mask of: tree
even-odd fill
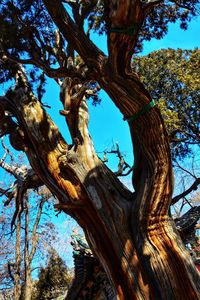
[[[168,132],[173,148],[173,159],[182,158],[187,154],[191,152],[191,145],[198,145],[200,141],[199,128],[199,113],[197,109],[200,94],[199,89],[200,83],[200,79],[197,73],[200,56],[200,49],[188,50],[184,50],[180,49],[176,50],[170,49],[164,49],[162,50],[156,51],[146,56],[135,57],[134,62],[135,69],[140,76],[146,87],[149,91],[152,97],[158,104],[161,110]],[[159,64],[155,63],[159,60]]]
[[[35,285],[35,292],[33,296],[33,299],[39,300],[48,299],[53,299],[66,292],[69,287],[71,280],[68,270],[64,262],[58,255],[54,249],[53,251],[51,251],[49,260],[47,265],[46,268],[41,268],[39,274],[39,278],[36,284]]]
[[[5,260],[7,262],[8,258],[8,256],[9,258],[13,251],[13,246],[11,242],[7,239],[3,233],[5,229],[6,224],[5,220],[5,216],[1,216],[0,223],[1,223],[0,234],[1,243],[0,250],[0,288],[1,294],[4,293],[5,293],[11,289],[12,289],[13,285],[12,279],[10,277],[8,273],[8,267],[6,262],[5,264]]]
[[[154,105],[150,95],[136,73],[131,70],[132,55],[141,48],[142,40],[155,36],[160,39],[167,31],[167,23],[180,20],[181,27],[186,28],[188,21],[197,13],[199,1],[142,1],[138,0],[126,1],[55,1],[51,0],[15,1],[6,0],[1,7],[1,52],[2,82],[14,78],[16,83],[0,100],[1,133],[9,135],[10,143],[14,148],[25,152],[34,171],[41,180],[59,200],[58,208],[73,217],[83,229],[90,246],[114,284],[119,299],[180,299],[187,295],[188,299],[199,299],[200,280],[196,269],[177,232],[173,221],[168,213],[172,197],[173,185],[172,167],[168,135],[158,107]],[[89,114],[86,101],[90,97],[97,101],[99,88],[104,89],[118,108],[129,125],[134,154],[133,184],[134,194],[125,187],[97,156],[88,129]],[[65,118],[73,141],[72,145],[67,144],[56,126],[47,113],[41,100],[44,90],[45,76],[55,79],[61,88],[60,99],[64,108],[60,112]],[[108,45],[108,57],[90,40],[90,32],[93,29],[106,32]]]
[[[33,282],[32,277],[32,273],[36,266],[36,256],[39,255],[41,259],[45,257],[47,243],[50,247],[52,241],[52,237],[48,232],[49,228],[52,234],[56,235],[53,224],[45,220],[44,215],[46,202],[50,200],[51,194],[46,188],[39,188],[39,181],[26,165],[24,164],[22,159],[16,161],[16,160],[2,140],[2,145],[5,151],[4,155],[0,161],[0,166],[4,171],[4,179],[7,172],[12,175],[11,179],[1,183],[2,187],[0,189],[4,205],[2,208],[2,216],[0,233],[2,238],[2,248],[0,252],[2,264],[2,279],[4,278],[0,284],[3,291],[6,287],[11,291],[13,290],[14,298],[15,300],[22,299],[31,299]],[[49,239],[43,246],[45,237]],[[7,156],[11,157],[10,164],[7,159]],[[42,230],[42,225],[44,226],[45,223],[46,230]],[[10,184],[10,180],[11,182],[14,176],[15,181]],[[57,239],[54,238],[54,244]],[[41,239],[41,234],[44,237]],[[10,207],[6,210],[9,205]]]

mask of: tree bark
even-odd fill
[[[130,192],[103,163],[96,154],[88,130],[88,112],[84,94],[80,100],[73,95],[73,90],[81,87],[69,79],[67,83],[67,89],[63,85],[64,91],[62,101],[66,115],[66,120],[73,138],[73,145],[68,145],[53,122],[26,85],[15,91],[13,97],[3,97],[1,102],[7,110],[12,112],[16,116],[23,134],[15,133],[21,143],[21,149],[25,151],[35,172],[59,200],[57,208],[64,211],[75,219],[84,230],[87,239],[94,253],[98,258],[115,287],[118,299],[123,300],[137,299],[170,300],[184,299],[186,294],[188,300],[199,299],[200,282],[198,273],[176,230],[173,222],[168,213],[173,189],[171,159],[168,138],[159,110],[155,107],[138,117],[136,122],[130,120],[129,124],[134,153],[135,164],[133,178],[134,193]],[[91,73],[91,78],[95,79],[107,93],[126,119],[136,115],[151,102],[151,98],[136,74],[131,73],[130,64],[139,29],[144,19],[145,13],[142,8],[142,1],[110,1],[109,7],[110,29],[138,26],[134,36],[116,33],[111,30],[108,35],[108,46],[109,54],[108,58],[86,39],[84,32],[78,29],[65,11],[61,1],[57,1],[56,7],[53,0],[44,0],[47,10],[65,38],[70,42],[85,61]]]
[[[31,265],[31,261],[29,255],[29,201],[27,193],[24,198],[25,198],[25,237],[24,256],[24,270],[25,276],[24,280],[23,291],[21,299],[24,300],[31,300],[32,288],[32,284]]]
[[[20,273],[21,265],[21,251],[20,246],[21,236],[20,238],[21,232],[21,219],[19,215],[18,215],[17,219],[16,232],[16,238],[15,255],[15,263],[14,280],[14,299],[18,300],[20,299],[21,291]]]
[[[45,196],[43,196],[43,198],[40,202],[37,212],[34,224],[32,230],[31,236],[29,236],[29,228],[30,224],[29,213],[29,199],[27,194],[25,197],[26,204],[25,213],[25,236],[24,257],[24,283],[21,295],[21,300],[30,300],[32,295],[32,290],[33,284],[31,268],[32,266],[32,262],[36,251],[38,239],[37,235],[37,231],[38,225],[40,221],[43,206],[45,202]]]
[[[133,178],[133,185],[135,189],[135,198],[132,205],[131,212],[131,230],[134,243],[138,257],[143,267],[148,275],[149,284],[152,288],[153,299],[179,299],[187,294],[188,299],[198,299],[199,295],[195,287],[196,284],[199,290],[199,276],[196,271],[189,255],[185,249],[175,228],[173,220],[168,216],[168,210],[171,202],[171,198],[173,190],[172,183],[172,175],[170,153],[167,134],[164,127],[160,114],[157,108],[153,108],[151,111],[142,116],[135,122],[129,122],[129,124],[134,150],[135,163]],[[116,79],[112,78],[111,83],[107,85],[107,91],[126,117],[131,116],[135,114],[134,103],[136,102],[134,98],[145,100],[151,101],[150,97],[147,98],[147,94],[140,90],[140,95],[137,95],[139,89],[131,77],[127,78],[128,84],[126,89],[123,83],[123,77]],[[124,94],[126,94],[126,98],[124,101]],[[119,98],[123,100],[116,102]],[[181,274],[177,271],[181,269]]]

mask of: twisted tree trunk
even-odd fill
[[[78,91],[82,88],[82,83],[66,78],[62,88],[61,99],[64,106],[64,114],[73,139],[73,145],[68,145],[63,138],[58,129],[29,89],[25,84],[13,94],[1,98],[2,111],[6,109],[15,115],[20,125],[20,129],[12,133],[11,140],[16,139],[21,142],[17,148],[25,151],[35,172],[58,199],[59,203],[56,207],[70,215],[77,221],[84,230],[87,239],[94,253],[98,258],[115,287],[118,299],[122,300],[139,299],[167,300],[184,299],[186,294],[188,300],[199,299],[200,282],[198,274],[189,255],[185,249],[182,242],[168,213],[172,192],[172,173],[170,153],[168,138],[159,110],[155,107],[144,113],[151,102],[150,96],[137,76],[131,72],[130,63],[136,41],[137,33],[144,19],[144,12],[140,1],[110,1],[109,10],[110,31],[108,35],[109,56],[105,57],[91,42],[86,39],[86,35],[75,25],[67,14],[61,1],[48,0],[43,1],[53,20],[66,40],[74,45],[74,48],[84,60],[90,73],[90,79],[96,80],[107,93],[126,119],[133,118],[129,122],[135,161],[133,179],[134,193],[130,192],[103,163],[96,154],[88,130],[88,112],[84,94]],[[136,26],[134,36],[116,33],[116,28],[128,28]]]
[[[131,132],[133,137],[135,154],[138,163],[135,167],[136,176],[134,178],[135,193],[129,192],[96,155],[88,130],[88,114],[86,102],[83,98],[76,109],[72,108],[78,115],[76,128],[73,132],[78,132],[77,142],[73,146],[67,145],[57,128],[35,97],[26,89],[20,88],[11,99],[3,98],[6,107],[15,113],[24,131],[22,148],[27,154],[34,170],[60,201],[56,208],[63,210],[77,220],[80,225],[84,230],[91,247],[103,266],[116,288],[119,299],[180,299],[180,295],[187,294],[189,299],[198,299],[198,294],[195,286],[198,282],[198,274],[176,231],[172,221],[168,216],[168,209],[171,197],[171,171],[170,156],[167,138],[158,110],[154,108],[138,120],[137,125],[130,123]],[[108,86],[113,95],[120,97],[119,93],[125,91],[121,88],[117,90],[113,82]],[[131,115],[131,95],[125,99],[129,105],[125,106],[126,114]],[[73,112],[68,102],[68,107],[64,107],[66,111],[71,111],[66,116],[69,126]]]

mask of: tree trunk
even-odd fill
[[[73,145],[68,145],[63,138],[58,129],[26,85],[17,90],[12,97],[2,97],[2,108],[12,112],[16,116],[22,132],[15,132],[15,139],[21,142],[21,149],[25,151],[35,172],[58,199],[59,203],[56,207],[70,215],[80,224],[94,253],[98,258],[115,287],[118,299],[122,300],[139,299],[166,300],[185,299],[186,294],[188,300],[199,299],[200,282],[199,275],[175,228],[174,224],[168,213],[173,189],[172,184],[172,170],[168,137],[159,110],[155,107],[145,113],[140,113],[151,103],[151,98],[136,74],[131,73],[130,63],[139,27],[135,32],[134,36],[116,33],[111,30],[108,35],[108,44],[109,56],[105,57],[93,44],[86,39],[86,35],[74,25],[72,21],[65,11],[61,1],[48,0],[43,0],[46,8],[65,39],[71,43],[87,64],[92,80],[96,80],[107,93],[126,119],[134,117],[137,121],[129,121],[129,125],[134,152],[135,163],[133,177],[134,193],[130,192],[105,165],[96,155],[88,130],[88,114],[86,102],[83,94],[76,92],[82,87],[71,79],[66,78],[61,95],[67,121],[73,141]],[[141,25],[144,19],[141,1],[117,1],[111,0],[109,6],[109,17],[111,29],[128,27]]]
[[[21,300],[31,300],[32,292],[32,284],[31,271],[29,270],[27,270],[27,277],[23,287],[23,294],[21,298]]]
[[[32,290],[32,284],[31,265],[31,261],[29,255],[29,202],[28,195],[29,194],[25,195],[25,238],[24,257],[24,270],[25,274],[22,297],[20,298],[23,300],[31,300]]]
[[[174,222],[169,216],[168,212],[171,200],[173,190],[172,181],[172,174],[170,152],[167,133],[157,107],[138,118],[136,122],[132,121],[129,124],[134,150],[135,163],[133,177],[133,184],[135,191],[135,197],[132,204],[130,222],[133,241],[140,262],[147,275],[152,299],[182,299],[187,293],[187,299],[198,299],[199,295],[195,286],[199,289],[199,274],[197,274],[189,254],[186,250],[175,228]],[[109,73],[111,79],[110,83],[105,86],[106,91],[108,92],[125,117],[128,118],[136,114],[135,109],[135,102],[138,106],[137,110],[141,111],[140,105],[146,106],[151,100],[149,95],[140,84],[135,85],[135,79],[132,75],[126,76],[126,83],[123,77],[118,74],[114,79],[115,69]],[[118,101],[119,98],[124,100]]]
[[[17,217],[16,223],[17,221],[16,230],[16,237],[15,254],[15,264],[14,281],[14,298],[15,300],[19,300],[20,299],[21,291],[20,273],[21,257],[20,243],[21,239],[20,234],[21,236],[21,219],[19,214]]]

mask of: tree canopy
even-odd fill
[[[67,291],[71,282],[71,278],[68,269],[65,264],[63,260],[59,257],[55,250],[53,250],[50,254],[49,260],[47,265],[46,268],[41,268],[39,274],[39,278],[34,287],[35,291],[33,295],[33,299],[43,300],[44,299],[53,299],[59,296]]]
[[[6,0],[2,2],[0,9],[1,45],[1,54],[4,58],[1,62],[1,67],[3,71],[1,74],[1,82],[6,81],[12,77],[15,69],[11,62],[16,62],[23,63],[38,67],[48,76],[54,78],[64,77],[70,75],[69,69],[67,72],[65,67],[68,59],[72,54],[74,50],[78,51],[78,46],[72,45],[73,41],[72,35],[75,28],[80,37],[85,31],[89,37],[90,31],[104,32],[109,33],[116,29],[112,26],[117,26],[117,32],[123,31],[117,23],[115,25],[111,24],[110,14],[113,9],[119,5],[114,1],[110,3],[102,0],[96,1],[58,1],[58,7],[53,9],[56,17],[56,12],[63,10],[62,19],[66,18],[67,22],[71,25],[72,31],[67,33],[67,40],[63,30],[56,31],[57,22],[49,16],[51,2],[46,3],[42,0],[28,1],[21,0],[17,1]],[[199,0],[187,1],[182,1],[168,0],[166,1],[138,1],[138,5],[147,13],[141,15],[136,21],[133,17],[133,24],[129,24],[129,19],[123,21],[127,34],[133,37],[132,40],[138,40],[133,42],[133,46],[130,54],[142,48],[142,41],[149,40],[153,37],[160,39],[168,32],[168,23],[180,21],[180,27],[186,29],[189,21],[199,13]],[[42,86],[45,80],[43,74],[36,76],[34,71],[29,68],[31,81],[35,85],[38,80],[37,90],[40,98],[44,90]],[[71,12],[68,16],[64,14],[65,9]],[[95,46],[90,41],[92,49]],[[10,60],[5,61],[5,56]],[[112,21],[116,22],[114,16]],[[138,31],[140,31],[140,35],[138,37]],[[130,13],[133,14],[133,8]],[[9,72],[11,68],[13,72]]]
[[[134,59],[134,65],[135,69],[140,75],[142,80],[149,91],[152,97],[159,106],[170,136],[170,142],[176,144],[174,155],[174,157],[184,157],[187,153],[191,151],[191,145],[199,144],[199,122],[200,118],[199,113],[198,106],[200,95],[199,89],[200,85],[200,78],[198,74],[200,55],[199,49],[189,50],[177,49],[179,50],[170,49],[156,51],[146,56],[141,56]]]

